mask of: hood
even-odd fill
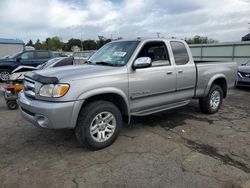
[[[11,62],[16,61],[14,59],[10,58],[0,58],[0,63],[3,62]]]
[[[28,72],[15,72],[17,73],[12,73],[9,78],[10,82],[11,81],[23,80],[24,78],[24,74]]]
[[[32,71],[33,70],[37,70],[37,68],[36,67],[28,66],[18,66],[17,68],[12,71],[12,73],[23,72]]]
[[[250,66],[239,66],[238,70],[242,72],[249,73],[250,73]]]
[[[52,77],[56,78],[61,81],[63,80],[70,81],[74,80],[78,80],[86,78],[94,77],[99,76],[108,75],[112,72],[113,74],[113,71],[120,70],[121,67],[117,67],[98,65],[90,65],[86,64],[86,65],[64,66],[51,69],[47,69],[43,70],[31,71],[37,74],[41,75],[45,77]]]

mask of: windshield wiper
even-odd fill
[[[90,61],[86,61],[83,63],[90,64],[94,64],[94,63]]]
[[[101,65],[114,66],[119,66],[121,65],[113,63],[105,62],[102,61],[96,62],[87,61],[84,63],[88,64],[97,65]]]
[[[113,64],[111,63],[101,61],[99,62],[95,62],[95,64],[100,65],[104,65],[113,66]]]

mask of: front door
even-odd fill
[[[166,105],[174,101],[174,93],[176,89],[176,75],[175,68],[170,62],[169,55],[168,51],[164,42],[148,42],[143,46],[141,50],[137,56],[137,58],[142,57],[150,57],[152,60],[152,67],[137,69],[129,74],[129,90],[130,104],[131,112],[134,113],[142,111],[147,110]]]
[[[34,66],[34,52],[32,51],[26,51],[28,52],[23,52],[19,57],[19,65],[32,66]]]

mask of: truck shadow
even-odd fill
[[[139,129],[139,127],[147,126],[148,127],[154,127],[159,126],[163,128],[167,131],[186,124],[186,120],[191,119],[202,121],[207,121],[212,125],[213,121],[209,119],[202,116],[197,103],[193,102],[187,106],[151,115],[139,117],[132,117],[131,124],[129,125],[124,123],[123,130],[122,128],[121,135],[124,131],[128,135],[131,129]],[[29,134],[26,134],[25,144],[26,146],[35,147],[39,148],[45,146],[54,150],[60,149],[61,150],[69,149],[72,150],[72,149],[82,151],[88,152],[88,150],[80,145],[77,141],[75,137],[74,130],[51,130],[41,129],[34,127]]]
[[[146,116],[138,117],[133,117],[131,122],[132,126],[134,124],[139,124],[143,126],[148,126],[152,127],[159,126],[165,129],[165,130],[174,129],[175,127],[182,126],[186,124],[186,120],[206,121],[210,124],[214,124],[214,120],[210,119],[209,116],[203,116],[203,115],[200,111],[198,104],[198,102],[194,101],[189,104],[189,105],[175,109],[166,111]]]

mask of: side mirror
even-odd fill
[[[152,59],[149,57],[139,57],[141,58],[137,58],[134,63],[133,66],[134,71],[136,69],[151,67],[152,65]]]

